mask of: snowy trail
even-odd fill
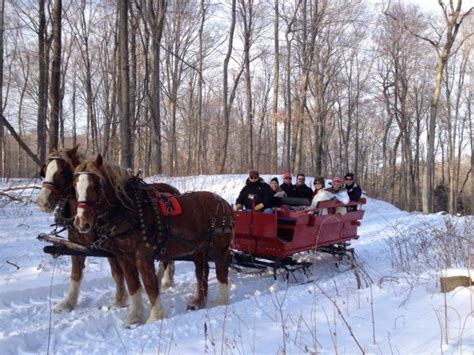
[[[356,339],[368,353],[439,353],[442,346],[444,354],[472,353],[474,349],[474,320],[467,316],[471,309],[469,288],[459,289],[446,296],[450,309],[449,344],[440,344],[440,328],[438,317],[442,317],[444,298],[436,289],[435,272],[420,274],[415,285],[411,276],[396,271],[391,264],[390,247],[397,238],[421,232],[427,225],[443,227],[443,216],[404,212],[385,202],[370,199],[365,208],[366,214],[359,229],[360,239],[352,243],[362,270],[368,273],[375,283],[358,291],[354,272],[336,268],[331,255],[312,255],[311,282],[300,284],[291,279],[289,285],[280,276],[275,282],[271,271],[263,273],[240,273],[230,270],[231,300],[229,307],[213,305],[217,292],[213,264],[210,271],[208,308],[192,312],[186,311],[186,302],[195,290],[194,265],[188,262],[177,262],[175,286],[162,292],[162,302],[166,311],[165,320],[128,329],[122,327],[126,309],[109,309],[115,290],[106,258],[88,258],[77,307],[73,312],[51,313],[50,306],[63,298],[68,290],[70,267],[69,256],[55,260],[41,251],[45,244],[35,240],[38,233],[49,231],[53,216],[39,212],[35,204],[0,203],[0,348],[2,354],[47,353],[49,338],[51,354],[181,353],[275,354],[284,350],[290,355],[308,352],[335,353],[360,353],[360,349],[335,310],[334,301],[349,323]],[[182,191],[204,189],[218,193],[232,203],[241,187],[244,176],[227,175],[159,180],[175,184]],[[148,313],[147,298],[143,295],[144,304]],[[54,268],[53,287],[49,287]],[[308,281],[300,274],[297,280]]]

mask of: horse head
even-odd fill
[[[40,175],[44,178],[40,192],[36,202],[43,212],[51,212],[60,200],[68,196],[74,196],[73,183],[74,179],[73,172],[75,168],[83,157],[77,152],[79,145],[77,145],[73,148],[69,149],[63,149],[50,153],[47,158],[46,163],[42,168]]]
[[[76,192],[77,206],[77,212],[74,221],[74,225],[80,233],[87,233],[91,231],[97,223],[98,216],[106,214],[116,207],[127,206],[126,200],[129,200],[125,191],[125,184],[131,177],[130,173],[126,170],[116,165],[105,163],[99,153],[96,157],[85,161],[76,167],[74,174],[74,187]]]

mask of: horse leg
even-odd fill
[[[174,286],[174,281],[175,265],[174,261],[160,261],[159,266],[159,268],[156,274],[157,279],[158,281],[159,289],[164,289],[169,288]]]
[[[229,304],[229,289],[228,282],[229,262],[229,258],[230,258],[228,246],[221,248],[214,248],[215,262],[216,272],[216,276],[218,284],[218,294],[215,303],[217,305],[224,305]]]
[[[199,252],[194,257],[195,270],[197,282],[197,285],[195,297],[188,303],[187,308],[189,310],[194,310],[204,308],[206,305],[208,289],[208,284],[209,266],[207,258],[207,254],[203,252]]]
[[[125,287],[124,274],[121,267],[119,263],[115,257],[109,257],[108,259],[110,266],[112,275],[114,279],[116,286],[116,292],[114,300],[112,303],[112,308],[122,308],[126,306],[127,296]]]
[[[142,280],[143,284],[149,299],[150,305],[151,303],[150,315],[146,323],[152,323],[157,320],[164,318],[164,311],[161,305],[159,295],[159,290],[158,281],[155,274],[154,262],[153,257],[141,257],[137,259],[137,264]]]
[[[121,257],[117,257],[117,260],[120,267],[124,274],[127,285],[128,290],[130,297],[130,303],[127,314],[123,323],[127,326],[139,323],[141,323],[143,319],[143,312],[144,312],[142,299],[141,292],[141,287],[137,268],[135,264],[129,260]]]
[[[82,279],[85,260],[85,256],[71,256],[72,263],[70,284],[67,296],[53,307],[53,312],[59,313],[65,310],[69,311],[74,310],[77,304],[79,294],[79,290]]]

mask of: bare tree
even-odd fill
[[[45,8],[46,0],[39,0],[39,16],[38,39],[39,78],[38,79],[38,107],[37,132],[37,145],[39,160],[44,163],[46,157],[46,142],[48,95],[48,77],[49,55],[49,48],[48,44]]]
[[[427,138],[428,143],[427,150],[423,189],[422,194],[423,212],[427,213],[433,210],[433,200],[432,196],[433,188],[435,153],[436,117],[438,109],[442,86],[443,76],[445,66],[449,59],[457,36],[464,20],[473,11],[473,6],[463,14],[461,13],[462,7],[462,0],[452,1],[447,4],[442,0],[438,0],[440,5],[445,23],[445,28],[439,32],[436,39],[430,38],[412,30],[408,24],[403,25],[413,35],[429,43],[434,49],[438,58],[435,70],[435,85],[431,101],[431,107],[429,119]],[[397,17],[385,12],[389,16],[398,21]],[[443,33],[447,33],[444,38]]]
[[[270,171],[276,174],[278,167],[277,161],[278,157],[278,130],[277,132],[278,124],[278,105],[279,93],[280,59],[279,34],[280,29],[279,26],[279,0],[275,0],[274,3],[274,49],[274,69],[273,94],[272,117],[271,149],[271,167]]]
[[[236,0],[232,0],[231,15],[231,20],[229,32],[227,53],[224,60],[223,73],[223,104],[224,126],[223,138],[221,152],[221,158],[219,164],[219,173],[223,173],[225,170],[225,166],[227,157],[227,153],[229,137],[230,113],[231,107],[229,97],[228,72],[229,66],[229,62],[232,54],[233,46],[234,35],[236,20]]]
[[[128,168],[133,168],[132,149],[132,138],[130,122],[130,84],[129,69],[128,46],[128,0],[119,0],[118,4],[119,14],[119,37],[120,89],[120,94],[119,115],[120,119],[121,157],[121,165]]]
[[[62,0],[54,0],[52,24],[53,54],[51,72],[51,90],[50,94],[51,110],[51,115],[49,129],[49,151],[58,149],[59,137],[59,124],[60,102],[61,65],[61,24]]]
[[[3,117],[3,76],[4,54],[4,19],[5,1],[1,0],[0,7],[0,67],[0,116]],[[4,136],[5,136],[3,123],[0,123],[0,177],[4,177],[4,161],[3,157],[4,151],[3,152],[4,142]]]

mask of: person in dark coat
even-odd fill
[[[354,174],[352,173],[347,173],[345,176],[345,181],[344,188],[347,190],[349,197],[351,201],[357,201],[360,199],[362,192],[361,188],[358,185],[354,180]]]
[[[353,173],[347,173],[345,176],[345,181],[344,188],[346,189],[348,194],[351,201],[357,201],[360,199],[362,192],[361,188],[355,182]],[[357,210],[357,206],[349,206],[347,207],[348,211],[353,211]]]
[[[308,187],[305,183],[305,175],[301,173],[298,173],[297,176],[296,188],[298,195],[298,197],[304,198],[310,201],[312,200],[312,193],[313,193],[310,187]]]
[[[274,194],[270,186],[260,178],[258,171],[253,170],[249,172],[249,176],[246,181],[246,185],[241,191],[236,201],[236,209],[239,210],[245,208],[245,210],[252,210],[259,211],[265,213],[272,213],[273,196]]]
[[[283,182],[280,186],[281,189],[285,192],[288,197],[299,197],[299,195],[295,185],[292,184],[291,175],[288,171],[283,174]]]
[[[279,178],[275,177],[271,179],[270,185],[273,192],[274,193],[273,198],[272,207],[280,207],[282,203],[282,197],[286,197],[286,193],[280,188],[278,179]]]

